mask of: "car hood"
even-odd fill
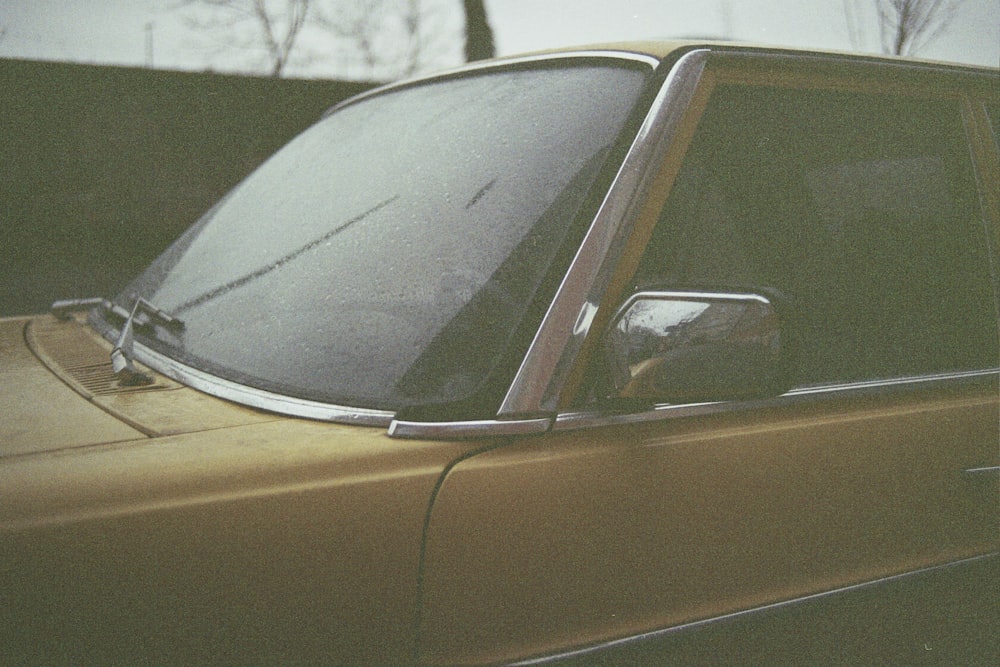
[[[110,344],[77,320],[61,321],[49,316],[33,318],[0,318],[0,436],[0,457],[4,457],[146,439],[154,437],[228,428],[282,420],[280,416],[243,407],[198,392],[157,374],[152,385],[137,387],[120,386],[110,366]]]
[[[436,488],[450,465],[483,444],[391,439],[384,428],[341,424],[276,415],[228,403],[154,374],[155,382],[144,388],[119,387],[111,371],[108,344],[80,322],[45,317],[0,319],[0,598],[0,624],[22,642],[14,643],[14,662],[45,663],[68,661],[97,664],[142,662],[141,656],[172,655],[179,663],[282,663],[290,660],[320,664],[401,664],[415,651],[420,555],[426,517]]]

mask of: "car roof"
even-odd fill
[[[387,91],[406,87],[427,81],[506,64],[538,59],[557,59],[561,56],[600,55],[621,54],[664,63],[677,60],[685,53],[701,49],[718,52],[754,54],[797,55],[831,59],[841,62],[928,66],[936,70],[970,73],[979,77],[1000,75],[1000,68],[951,62],[857,52],[799,48],[734,41],[678,39],[674,40],[651,40],[603,42],[530,51],[470,62],[456,67],[389,82],[342,101],[326,111],[327,115],[359,101]]]
[[[679,40],[645,40],[596,43],[534,51],[496,59],[500,61],[528,56],[557,55],[562,53],[597,52],[621,52],[646,56],[664,60],[698,48],[705,48],[715,50],[732,50],[765,53],[777,53],[835,57],[839,59],[893,63],[927,64],[977,70],[983,72],[996,73],[1000,72],[1000,68],[949,61],[943,61],[906,56],[897,56],[855,51],[843,51],[824,49],[814,49],[734,41],[678,39]]]

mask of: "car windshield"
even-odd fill
[[[136,334],[136,340],[183,363],[241,384],[281,394],[340,405],[384,409],[462,401],[477,391],[526,337],[518,332],[541,313],[567,261],[594,207],[593,187],[600,175],[610,173],[609,157],[649,72],[625,60],[566,60],[562,64],[491,70],[400,87],[364,98],[334,111],[275,154],[194,225],[114,300],[126,310],[140,296],[185,322],[175,335]]]

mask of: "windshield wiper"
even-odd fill
[[[61,320],[67,320],[74,313],[99,307],[124,319],[128,318],[129,312],[113,304],[106,299],[98,297],[92,298],[57,300],[50,307],[50,311],[52,315]]]
[[[142,297],[137,297],[131,312],[125,310],[103,298],[91,298],[57,301],[52,304],[51,311],[56,318],[65,320],[74,312],[95,308],[101,308],[124,319],[120,332],[110,356],[113,370],[119,379],[119,383],[125,386],[138,386],[152,384],[153,378],[137,369],[133,362],[133,330],[137,316],[145,315],[147,319],[137,325],[156,324],[175,331],[185,328],[183,322],[158,308]]]
[[[123,325],[115,345],[110,355],[113,369],[119,379],[120,384],[128,386],[146,385],[153,383],[153,378],[136,369],[133,363],[133,324],[138,314],[146,314],[149,318],[148,322],[157,323],[167,328],[175,330],[183,329],[184,325],[182,321],[161,310],[142,297],[138,297],[131,312]]]

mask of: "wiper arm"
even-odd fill
[[[118,377],[120,384],[127,386],[138,386],[152,384],[153,378],[135,368],[133,361],[133,330],[137,316],[144,315],[149,319],[139,325],[151,323],[158,324],[168,329],[179,330],[184,328],[183,322],[158,308],[142,297],[138,297],[130,313],[103,298],[91,298],[57,301],[52,304],[51,311],[54,316],[60,319],[67,319],[72,312],[100,307],[124,319],[120,332],[110,356],[113,370]]]
[[[123,319],[127,319],[129,312],[113,304],[107,299],[98,297],[91,298],[60,300],[54,301],[49,309],[52,315],[61,320],[67,320],[73,313],[100,307],[106,311],[114,313]]]
[[[161,310],[142,297],[138,297],[131,312],[125,321],[115,345],[110,354],[113,369],[122,385],[131,386],[145,385],[153,383],[153,378],[137,370],[133,363],[133,326],[137,315],[145,313],[151,321],[168,328],[176,330],[183,329],[184,325],[182,321]]]

